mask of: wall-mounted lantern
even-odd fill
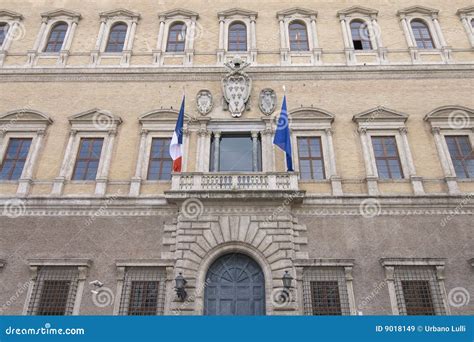
[[[185,289],[187,283],[186,279],[182,276],[182,273],[179,273],[179,274],[175,279],[176,286],[175,287],[176,293],[178,297],[181,301],[184,301],[186,299],[187,295],[187,293]]]

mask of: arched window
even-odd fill
[[[54,25],[51,30],[44,51],[47,52],[54,52],[52,53],[60,52],[62,48],[68,28],[67,24],[63,22],[61,22]]]
[[[228,44],[228,51],[247,51],[247,28],[245,24],[241,22],[237,22],[229,25]]]
[[[433,49],[434,47],[434,43],[429,29],[426,23],[420,20],[412,20],[411,25],[412,30],[416,43],[417,47],[421,49]]]
[[[167,47],[166,52],[185,52],[186,34],[187,28],[184,23],[180,22],[181,23],[176,23],[171,26],[169,30],[167,43]]]
[[[359,20],[355,20],[350,23],[352,42],[353,40],[353,45],[355,50],[372,50],[372,46],[371,41],[370,34],[366,23]]]
[[[309,51],[308,34],[307,29],[305,24],[301,22],[294,22],[289,25],[289,29],[290,51]]]
[[[6,37],[8,33],[9,27],[10,26],[6,23],[0,23],[0,48],[2,47]]]
[[[125,44],[125,40],[128,28],[128,26],[124,23],[118,23],[113,25],[110,31],[107,44],[105,51],[106,52],[122,52]]]

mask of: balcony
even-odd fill
[[[167,194],[168,198],[180,197],[181,198],[195,197],[218,198],[247,198],[251,197],[260,198],[281,198],[286,196],[290,193],[300,193],[298,185],[298,173],[272,173],[252,172],[222,173],[208,173],[196,172],[194,173],[187,173],[173,174],[171,190]]]

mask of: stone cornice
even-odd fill
[[[93,68],[0,68],[0,82],[102,82],[125,81],[142,82],[165,81],[220,81],[226,71],[221,67],[210,66],[206,67],[179,68],[161,67]],[[474,77],[474,65],[464,64],[466,65],[422,65],[400,66],[295,66],[291,67],[275,66],[254,66],[249,69],[248,74],[255,80],[346,80],[354,79],[358,80],[365,79],[425,79],[448,78],[461,79]]]
[[[133,216],[172,216],[177,214],[176,205],[169,203],[163,195],[150,198],[122,197],[113,198],[55,197],[47,197],[15,198],[14,201],[22,201],[15,204],[21,209],[21,213],[15,212],[15,217],[26,216],[52,216],[56,217],[67,216],[109,217],[120,216],[128,217]],[[442,215],[451,218],[460,215],[474,215],[474,203],[466,202],[467,196],[430,195],[428,196],[380,196],[376,198],[376,216],[405,216]],[[362,216],[364,200],[372,197],[364,196],[345,196],[341,197],[327,196],[306,196],[301,204],[291,202],[290,206],[294,204],[292,211],[295,215],[310,216]],[[275,213],[275,202],[258,199],[248,199],[234,202],[233,206],[223,206],[221,201],[210,199],[201,198],[206,214],[249,214],[262,215],[262,213]],[[0,207],[8,207],[8,203],[12,203],[12,198],[0,198]],[[8,210],[0,211],[0,217],[9,217]],[[284,202],[284,195],[279,201]]]

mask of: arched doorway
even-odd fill
[[[265,315],[265,279],[261,268],[254,260],[246,255],[238,253],[233,253],[222,256],[212,264],[207,272],[204,303],[204,315]]]

